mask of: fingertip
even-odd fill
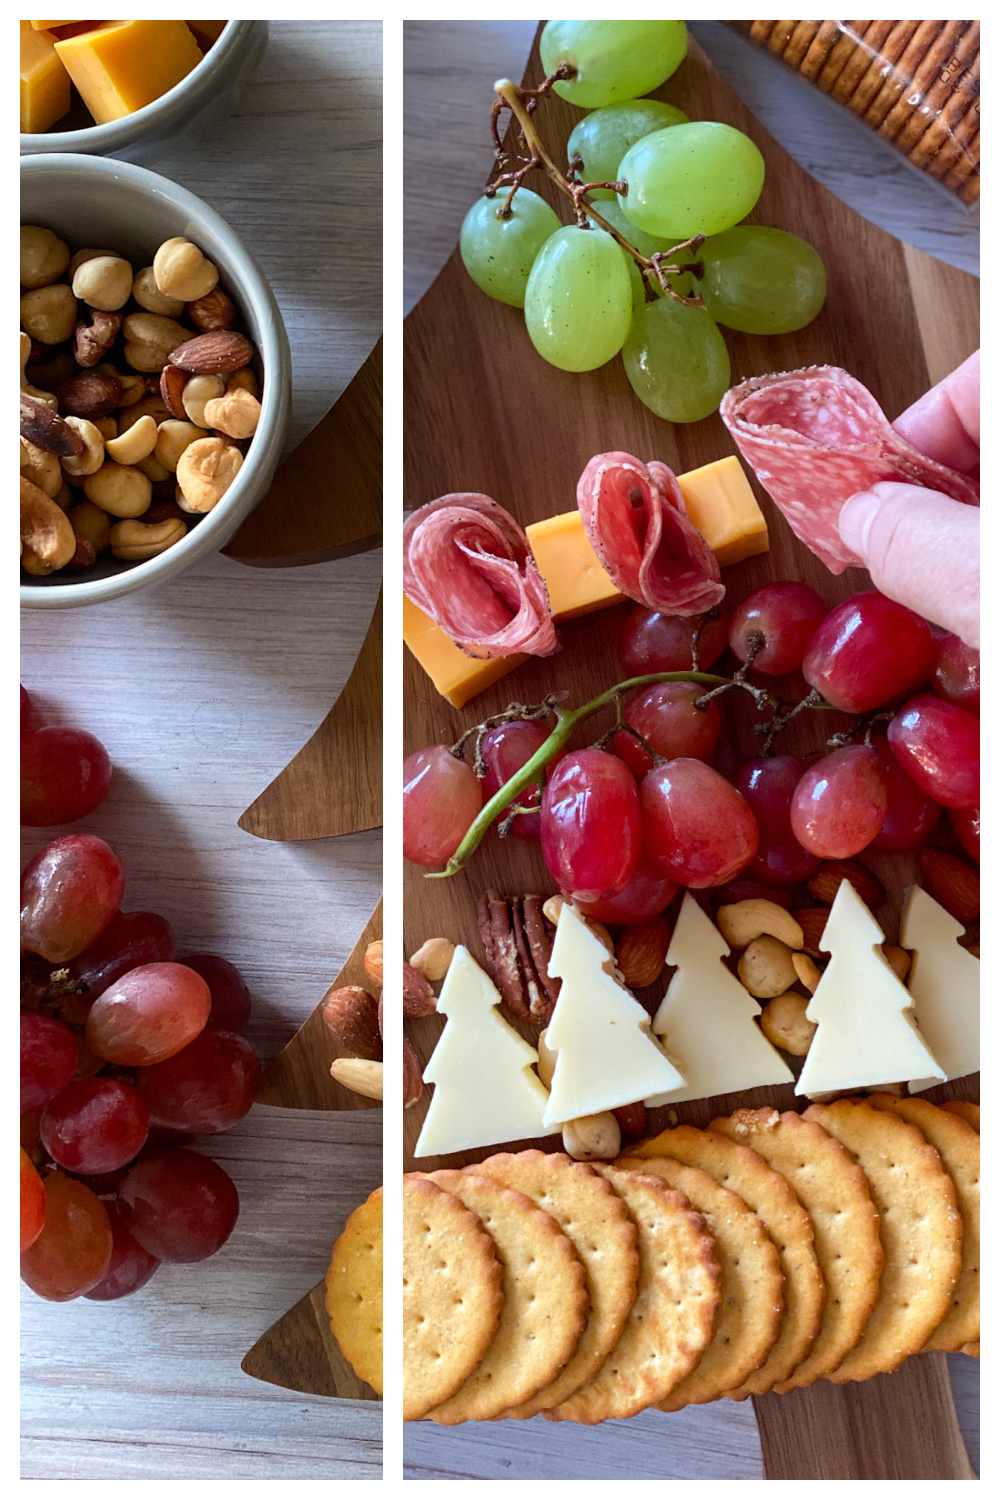
[[[880,497],[872,489],[855,493],[844,503],[838,518],[838,527],[842,541],[863,562],[868,557],[868,543],[872,525],[881,503]]]

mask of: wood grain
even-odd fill
[[[405,493],[413,507],[453,490],[482,490],[510,509],[523,525],[573,507],[577,476],[594,452],[620,448],[646,459],[658,457],[681,473],[733,450],[718,416],[691,426],[671,426],[655,418],[632,394],[619,360],[583,377],[556,371],[534,354],[519,312],[485,298],[465,275],[457,251],[406,322],[404,332]],[[694,116],[727,121],[753,137],[765,156],[768,178],[753,220],[797,232],[816,246],[827,264],[831,291],[818,320],[797,334],[765,339],[726,333],[735,381],[749,375],[825,362],[845,366],[869,387],[892,418],[923,393],[945,358],[952,365],[978,345],[973,279],[956,272],[939,277],[896,240],[854,214],[813,180],[771,139],[692,43],[686,63],[659,94]],[[578,703],[622,676],[614,648],[625,606],[563,626],[564,652],[549,661],[528,662],[458,715],[438,695],[409,656],[404,669],[406,749],[454,740],[462,729],[513,701],[537,702],[553,689],[567,690],[567,702]],[[491,833],[467,869],[448,882],[428,881],[412,866],[404,874],[406,948],[411,952],[430,935],[445,935],[481,953],[474,912],[481,891],[491,885],[507,896],[554,889],[536,846],[499,840]],[[798,542],[756,485],[771,531],[771,552],[726,571],[725,579],[735,600],[772,578],[801,578],[817,588],[830,605],[871,584],[859,569],[834,578]],[[680,1119],[698,1125],[736,1107],[801,1107],[790,1086],[676,1106]],[[752,712],[728,699],[717,761],[725,773],[753,751]],[[893,942],[902,890],[916,873],[913,860],[871,859],[890,895],[879,917]],[[551,99],[535,115],[544,142],[558,160],[577,115],[563,100]],[[797,720],[781,748],[814,759],[834,726],[827,715]],[[435,1016],[411,1025],[417,1055],[426,1061],[442,1028]],[[404,1115],[407,1163],[427,1109],[423,1101]],[[928,299],[947,296],[948,353],[935,344],[938,322]],[[484,1158],[488,1149],[420,1161],[422,1170]],[[910,1442],[905,1409],[895,1411],[897,1452],[917,1452]],[[977,1077],[941,1087],[930,1098],[977,1094]],[[785,1449],[777,1440],[770,1447],[769,1476],[781,1478]],[[666,978],[638,996],[651,1011],[665,990]],[[536,84],[542,76],[535,47],[524,81]],[[536,176],[530,185],[561,210],[548,183]],[[651,1112],[651,1131],[667,1124],[667,1111]],[[939,1414],[947,1427],[950,1397],[945,1390]]]
[[[320,1282],[262,1336],[244,1358],[240,1366],[247,1374],[260,1381],[309,1394],[351,1400],[377,1401],[381,1399],[367,1382],[359,1378],[344,1357],[332,1333],[325,1305],[325,1282]]]

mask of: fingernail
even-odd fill
[[[843,506],[838,519],[838,527],[842,541],[858,558],[865,559],[868,553],[868,541],[871,527],[880,507],[881,502],[878,496],[870,491],[862,491],[850,497]]]

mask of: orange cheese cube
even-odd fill
[[[623,597],[597,558],[583,525],[579,511],[574,511],[527,526],[526,533],[530,548],[547,586],[553,616],[557,623],[608,607],[621,601]]]
[[[55,47],[71,79],[98,125],[125,117],[164,95],[196,67],[203,57],[185,21],[133,20],[107,23],[93,30],[56,42]]]
[[[721,568],[769,550],[769,540],[766,522],[738,458],[730,456],[678,477],[688,518],[712,549]]]
[[[513,670],[527,658],[523,655],[487,660],[469,658],[423,611],[404,595],[403,602],[403,634],[405,644],[431,679],[437,691],[457,708],[463,707],[470,699]]]
[[[25,133],[42,133],[70,110],[70,81],[55,49],[53,41],[44,31],[37,30],[27,21],[20,22],[20,132]]]
[[[189,21],[185,24],[190,28],[201,48],[205,50],[218,38],[228,22],[224,20],[206,21]]]

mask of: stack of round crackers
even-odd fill
[[[916,164],[971,205],[979,198],[980,30],[979,21],[757,21],[733,23],[757,43],[856,114]]]
[[[979,1352],[979,1158],[978,1107],[877,1094],[810,1106],[805,1113],[741,1110],[703,1130],[681,1125],[637,1146],[615,1162],[587,1164],[537,1151],[502,1153],[463,1169],[404,1177],[404,1417],[445,1423],[535,1416],[589,1423],[716,1400],[793,1390],[823,1378],[839,1383],[894,1370],[910,1355],[926,1350]]]

